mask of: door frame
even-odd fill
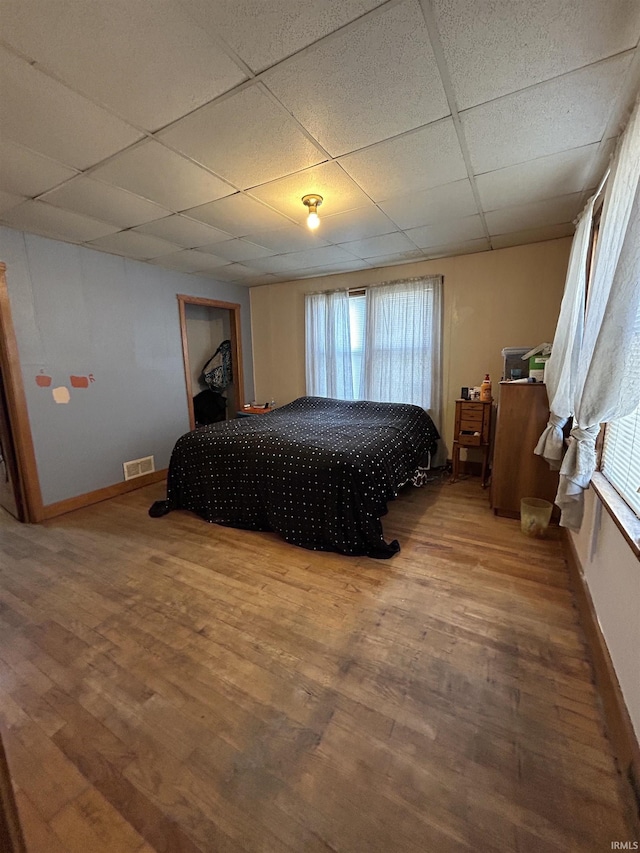
[[[179,313],[189,419],[191,429],[195,429],[195,419],[193,405],[193,385],[191,377],[191,368],[188,347],[186,310],[185,306],[189,304],[225,310],[229,311],[230,327],[231,355],[234,391],[234,395],[228,399],[234,413],[242,408],[244,401],[244,389],[242,355],[241,320],[241,305],[237,303],[232,303],[200,297],[178,294]]]
[[[6,265],[0,261],[0,368],[2,375],[8,413],[9,426],[17,470],[17,481],[14,486],[18,490],[20,500],[16,501],[22,509],[20,521],[37,522],[43,520],[43,506],[32,435],[29,419],[18,348],[13,323],[6,276]]]

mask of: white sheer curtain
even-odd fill
[[[366,399],[382,402],[399,402],[415,404],[427,410],[437,426],[441,426],[442,391],[441,382],[441,319],[442,279],[439,275],[405,280],[369,288],[367,292],[365,352],[363,382],[364,395]]]
[[[307,294],[305,298],[306,332],[306,390],[308,395],[344,399],[353,399],[353,382],[351,352],[348,290],[323,293]]]
[[[549,421],[537,444],[534,453],[545,458],[553,470],[559,470],[561,463],[564,443],[563,428],[573,411],[575,388],[584,328],[587,258],[590,243],[595,196],[590,199],[580,217],[572,245],[560,314],[554,338],[551,356],[545,368],[545,379],[549,401],[550,414]]]
[[[584,491],[588,486],[596,464],[595,443],[600,423],[622,417],[633,411],[640,401],[640,331],[635,324],[640,292],[640,106],[637,105],[617,148],[607,186],[588,295],[584,332],[576,378],[573,410],[575,421],[571,441],[560,470],[560,483],[556,502],[562,509],[561,525],[578,530],[582,520]]]

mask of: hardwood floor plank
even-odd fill
[[[25,843],[29,853],[68,853],[68,849],[55,834],[49,824],[40,814],[23,791],[19,789],[16,793],[16,802],[25,837]]]
[[[157,484],[34,526],[0,517],[0,721],[30,852],[195,853],[365,853],[597,851],[638,834],[628,787],[617,774],[557,532],[544,541],[522,537],[517,522],[494,517],[476,480],[406,490],[384,520],[385,536],[402,540],[402,551],[389,562],[295,549],[275,536],[210,525],[186,512],[151,520],[146,509],[163,491]]]

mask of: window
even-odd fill
[[[353,383],[353,400],[364,399],[363,384],[366,308],[366,294],[363,290],[358,292],[349,294],[350,347]]]
[[[639,518],[640,514],[640,405],[635,411],[628,415],[610,422],[605,426],[600,471],[614,487]],[[632,351],[635,355],[634,360],[640,364],[640,301],[636,308],[635,336]]]
[[[633,413],[610,423],[606,426],[604,439],[601,469],[603,474],[640,518],[640,406]]]
[[[433,276],[376,285],[364,291],[309,294],[306,299],[306,361],[307,393],[320,396],[416,404],[428,411],[436,423],[440,422],[441,384],[440,329],[441,325],[441,277]]]

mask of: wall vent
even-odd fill
[[[154,457],[152,456],[142,458],[126,462],[123,465],[125,481],[151,473],[155,471]]]

